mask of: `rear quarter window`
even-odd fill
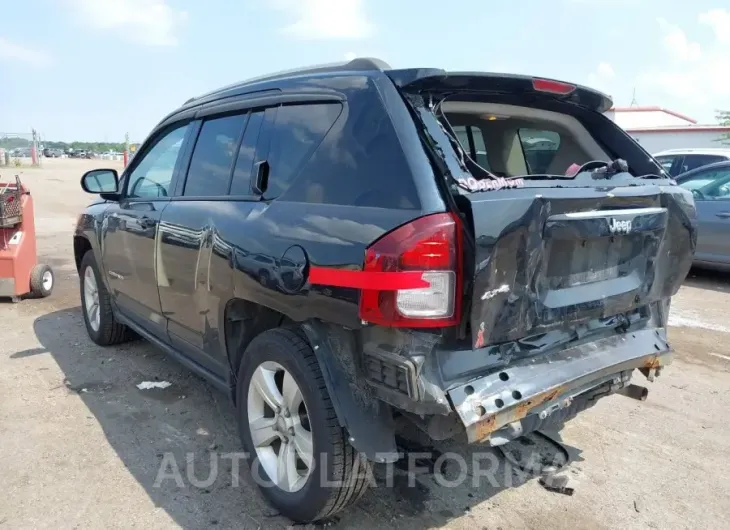
[[[398,137],[388,114],[375,88],[363,89],[357,86],[358,90],[349,91],[346,105],[291,187],[281,198],[285,200],[309,203],[402,209],[419,209],[420,204],[409,168]]]
[[[342,111],[342,105],[338,103],[326,103],[324,104],[286,105],[278,108],[271,128],[269,132],[269,149],[267,159],[270,169],[267,188],[264,194],[264,199],[275,199],[286,191],[324,138]]]

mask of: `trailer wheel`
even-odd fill
[[[55,280],[52,269],[48,265],[42,264],[38,264],[31,270],[30,285],[30,291],[33,296],[39,298],[46,297],[50,295],[54,286]]]

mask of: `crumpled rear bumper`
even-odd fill
[[[666,341],[665,329],[646,329],[614,336],[548,354],[536,356],[514,362],[500,371],[473,380],[449,391],[449,397],[467,432],[470,443],[486,441],[497,431],[532,414],[548,414],[553,410],[570,404],[573,397],[597,385],[616,379],[617,385],[623,386],[628,381],[619,374],[639,368],[652,380],[655,370],[671,362],[671,349]]]

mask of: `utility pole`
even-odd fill
[[[39,155],[38,150],[37,131],[34,129],[32,129],[32,133],[31,156],[31,162],[32,166],[39,166]]]
[[[124,151],[123,156],[123,163],[124,167],[126,167],[128,163],[129,157],[129,134],[125,133]]]

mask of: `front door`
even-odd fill
[[[691,190],[694,196],[698,223],[698,236],[695,257],[697,261],[712,263],[730,263],[730,166],[719,168],[709,168],[705,171],[701,171],[681,183],[683,187]]]
[[[164,334],[166,320],[162,317],[157,282],[157,235],[161,213],[169,202],[173,177],[180,156],[188,125],[184,125],[162,133],[152,140],[140,151],[124,176],[124,188],[121,200],[107,210],[103,228],[102,259],[108,282],[117,305],[126,316],[156,334]]]

